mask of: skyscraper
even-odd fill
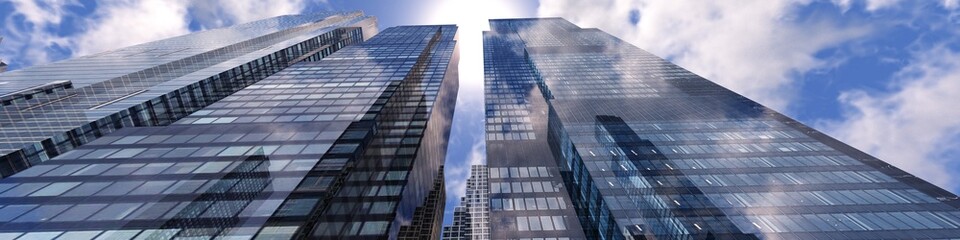
[[[282,16],[186,35],[0,74],[0,176],[5,177],[85,144],[123,127],[167,125],[181,118],[266,77],[296,62],[318,60],[345,46],[357,43],[376,34],[376,20],[359,12],[349,13],[324,13]]]
[[[825,239],[954,238],[960,235],[960,201],[957,196],[828,136],[597,29],[582,29],[561,18],[490,20],[491,30],[484,33],[487,159],[489,172],[490,238],[497,239]]]
[[[488,173],[486,165],[472,165],[470,175],[466,183],[465,195],[461,200],[460,205],[454,208],[452,225],[444,227],[443,232],[443,240],[450,240],[489,239],[489,234],[490,230],[488,225],[489,221],[489,194]]]
[[[10,94],[10,113],[44,109],[36,114],[49,118],[22,118],[14,123],[25,126],[6,133],[44,137],[28,125],[51,120],[51,116],[98,116],[109,113],[120,116],[90,123],[108,128],[77,143],[69,139],[67,150],[0,181],[0,239],[280,239],[301,238],[324,239],[379,239],[430,235],[439,236],[444,190],[442,168],[458,88],[456,26],[396,26],[377,33],[372,18],[354,13],[286,16],[135,46],[139,51],[127,49],[9,73],[19,77],[82,64],[88,68],[101,67],[124,77],[102,81],[58,81]],[[230,45],[169,66],[159,65],[168,72],[150,69],[129,74],[110,67],[107,63],[124,62],[122,56],[171,56],[226,40],[234,32],[266,36]],[[50,127],[58,131],[88,117]],[[181,51],[147,46],[168,46],[182,43]],[[47,153],[58,145],[34,144]],[[240,51],[223,60],[218,54]],[[124,71],[136,68],[122,64]],[[213,57],[222,62],[205,62]]]

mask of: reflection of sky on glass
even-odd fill
[[[482,133],[483,129],[480,31],[488,27],[485,18],[561,16],[582,27],[597,27],[635,45],[785,113],[939,185],[956,191],[955,178],[958,166],[954,158],[960,151],[960,113],[953,104],[960,99],[960,67],[960,27],[960,4],[956,1],[814,1],[803,3],[761,0],[752,5],[736,2],[628,1],[466,1],[456,0],[392,1],[386,0],[364,1],[331,0],[324,3],[295,0],[263,2],[207,1],[203,3],[146,0],[106,2],[88,0],[47,2],[27,1],[0,1],[0,16],[5,24],[1,29],[0,57],[16,69],[148,41],[171,37],[194,31],[235,24],[279,14],[325,10],[360,10],[379,19],[381,29],[395,25],[452,23],[460,25],[461,88],[447,168],[448,189],[451,194],[461,193],[469,162],[483,159]],[[459,200],[452,194],[446,207],[451,210]]]
[[[368,15],[377,17],[381,28],[397,25],[422,24],[456,24],[459,28],[459,36],[460,66],[459,70],[460,88],[445,168],[447,195],[445,222],[452,220],[452,210],[458,205],[465,190],[465,181],[468,177],[470,164],[485,163],[483,143],[484,120],[483,103],[483,68],[481,32],[489,29],[488,19],[501,18],[535,17],[536,1],[517,1],[497,0],[495,1],[432,1],[410,2],[384,1],[366,1],[361,3],[354,1],[340,3],[336,1],[331,2],[337,10],[362,9]]]

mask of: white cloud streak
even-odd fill
[[[58,0],[13,0],[14,14],[5,18],[5,40],[0,53],[9,61],[17,61],[21,67],[45,63],[71,57],[81,56],[185,34],[191,32],[189,27],[193,22],[205,29],[215,28],[237,24],[279,15],[299,13],[307,4],[309,0],[288,0],[266,1],[244,0],[237,1],[215,0],[192,1],[186,0],[115,0],[98,2],[92,14],[80,17],[68,10],[68,7],[83,7],[79,2]],[[81,20],[76,22],[74,26],[62,26],[63,18],[74,17]],[[59,35],[57,28],[74,28],[78,31],[67,35]],[[69,54],[51,54],[54,47],[65,49]],[[23,18],[24,25],[15,24],[14,18]]]
[[[269,17],[282,15],[299,13],[305,6],[307,1],[301,0],[281,0],[269,1],[247,0],[201,0],[192,2],[191,10],[201,25],[205,28],[214,28],[253,21]]]
[[[860,90],[845,91],[840,95],[839,100],[845,107],[843,120],[822,121],[818,125],[836,137],[908,172],[946,189],[956,190],[959,186],[956,181],[957,170],[944,167],[956,161],[955,155],[960,147],[960,118],[960,111],[956,111],[956,103],[960,103],[960,76],[960,53],[942,45],[914,52],[908,65],[895,74],[894,82],[890,85],[887,93],[871,93]]]
[[[46,63],[52,58],[47,50],[52,47],[69,45],[68,39],[47,31],[51,28],[58,26],[63,20],[68,6],[74,6],[78,4],[74,1],[42,0],[13,0],[11,2],[15,11],[11,15],[4,18],[4,28],[6,35],[0,53],[9,62],[15,61],[22,65],[28,65]],[[23,17],[24,25],[16,25],[15,18]]]
[[[74,54],[78,56],[86,55],[171,37],[189,33],[187,15],[188,1],[184,0],[126,0],[106,2],[102,3],[91,18],[84,23],[86,30],[73,40]]]
[[[769,1],[765,0],[747,1],[636,1],[626,0],[584,1],[565,0],[561,1],[542,1],[539,11],[539,16],[561,16],[582,27],[596,27],[677,64],[774,109],[785,111],[796,94],[794,87],[800,84],[798,75],[812,70],[834,66],[833,62],[816,58],[815,54],[819,51],[845,43],[869,33],[870,29],[862,27],[845,26],[824,20],[797,20],[795,11],[811,1]],[[628,22],[632,10],[639,11],[640,21],[634,26]]]

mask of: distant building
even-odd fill
[[[455,208],[453,215],[453,225],[444,227],[443,236],[443,240],[457,240],[490,239],[489,234],[490,230],[489,225],[489,198],[488,171],[486,165],[472,165],[470,175],[466,183],[466,191],[464,196],[461,200],[460,205]]]

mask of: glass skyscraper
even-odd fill
[[[461,200],[460,205],[454,208],[452,225],[443,228],[443,240],[450,240],[489,239],[489,194],[488,173],[486,165],[472,165],[470,175],[466,183],[465,195]]]
[[[283,16],[222,29],[207,31],[0,75],[0,79],[13,83],[4,86],[3,136],[7,178],[0,180],[0,239],[370,239],[439,237],[444,195],[442,167],[458,88],[456,26],[396,26],[377,33],[375,20],[360,13]]]
[[[0,74],[0,176],[5,177],[64,153],[123,127],[167,125],[183,117],[266,77],[296,62],[320,59],[345,46],[357,43],[377,33],[376,20],[359,12],[347,13],[323,13],[281,16],[219,29],[210,30],[33,67]]]
[[[957,196],[828,136],[597,29],[582,29],[561,18],[490,20],[491,30],[484,33],[487,165],[490,202],[488,222],[490,239],[934,239],[960,237],[960,203]]]

